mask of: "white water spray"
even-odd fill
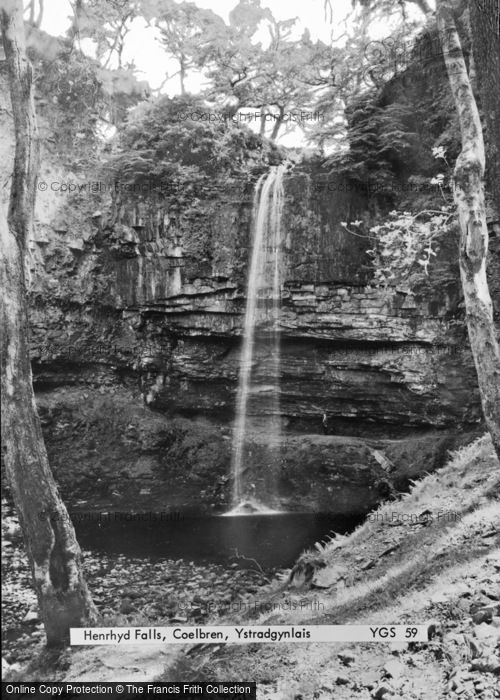
[[[273,451],[274,459],[278,459],[281,433],[279,390],[280,353],[279,317],[281,305],[281,225],[284,195],[283,190],[283,177],[286,169],[284,165],[274,167],[257,182],[254,198],[252,223],[253,244],[248,278],[243,342],[240,363],[235,425],[233,439],[232,471],[233,481],[233,513],[248,513],[267,510],[256,497],[255,486],[245,475],[245,448],[249,435],[249,401],[253,391],[269,399],[266,424],[266,436],[269,449]],[[256,333],[257,329],[263,329],[270,340],[270,360],[267,364],[266,385],[258,385],[254,380],[255,349]]]

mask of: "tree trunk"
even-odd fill
[[[179,72],[180,80],[181,95],[183,96],[186,95],[185,85],[186,69],[186,64],[185,59],[183,55],[182,54],[179,60],[180,64],[180,68]]]
[[[428,0],[409,0],[418,6],[423,13],[427,16],[431,14],[432,14],[432,9],[427,1]]]
[[[34,396],[28,346],[28,321],[25,276],[25,251],[33,221],[38,145],[32,88],[32,71],[26,56],[22,8],[22,0],[5,0],[0,15],[7,66],[9,73],[12,108],[14,119],[16,146],[7,222],[3,212],[0,218],[0,232],[2,247],[0,266],[2,278],[1,323],[3,331],[1,345],[2,367],[2,427],[6,473],[20,520],[48,645],[67,643],[70,627],[90,624],[95,620],[96,611],[82,575],[81,554],[72,525],[50,470]]]
[[[277,138],[282,124],[284,119],[285,113],[284,107],[279,106],[279,113],[278,117],[275,121],[273,129],[270,138],[270,140],[274,142]]]
[[[485,158],[482,128],[476,103],[469,78],[453,14],[454,7],[451,0],[437,0],[437,17],[438,29],[451,89],[459,118],[462,144],[462,149],[455,166],[454,175],[454,195],[460,223],[460,246],[459,259],[469,337],[477,373],[483,414],[497,454],[500,459],[500,353],[493,320],[492,305],[487,282],[486,269],[488,242],[483,182]]]
[[[39,0],[39,10],[35,23],[36,28],[40,28],[42,23],[44,8],[44,0]]]
[[[486,170],[488,189],[492,193],[497,214],[500,218],[500,7],[499,0],[469,0],[470,20],[472,39],[473,54],[477,72],[478,85],[486,132]]]
[[[261,106],[260,124],[259,134],[262,138],[263,137],[265,136],[266,124],[266,117],[268,113],[267,107],[263,106]]]

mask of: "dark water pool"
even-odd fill
[[[361,521],[361,517],[334,516],[329,514],[292,513],[276,514],[261,514],[237,516],[184,517],[179,513],[177,518],[158,513],[133,514],[121,513],[99,514],[72,514],[78,539],[82,548],[109,554],[122,554],[135,557],[181,559],[198,563],[221,563],[236,562],[242,567],[255,567],[254,562],[247,562],[239,557],[254,559],[264,568],[286,568],[291,566],[303,550],[322,540],[331,532],[344,534],[352,530]]]

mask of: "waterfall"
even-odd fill
[[[262,495],[256,493],[255,485],[246,474],[249,469],[245,452],[251,433],[259,429],[256,418],[249,413],[249,405],[264,401],[264,409],[261,416],[260,439],[262,444],[262,432],[265,431],[264,443],[272,460],[276,463],[279,458],[281,428],[279,391],[280,373],[280,347],[279,316],[281,305],[281,224],[283,205],[283,179],[285,165],[273,167],[258,180],[254,194],[252,218],[252,251],[248,277],[242,348],[240,360],[235,423],[233,438],[232,471],[233,481],[233,511],[246,512],[266,509],[262,504]],[[265,361],[263,370],[257,367],[255,355],[257,341]]]

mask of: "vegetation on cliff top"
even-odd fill
[[[271,159],[280,160],[279,148],[274,147],[243,125],[235,124],[228,118],[220,120],[209,120],[211,112],[201,98],[189,95],[171,98],[164,96],[152,102],[143,103],[133,110],[117,141],[115,151],[104,167],[122,182],[140,187],[144,184],[146,193],[175,194],[181,203],[184,196],[194,192],[202,185],[227,177],[248,178],[253,168],[262,171],[267,167]]]

